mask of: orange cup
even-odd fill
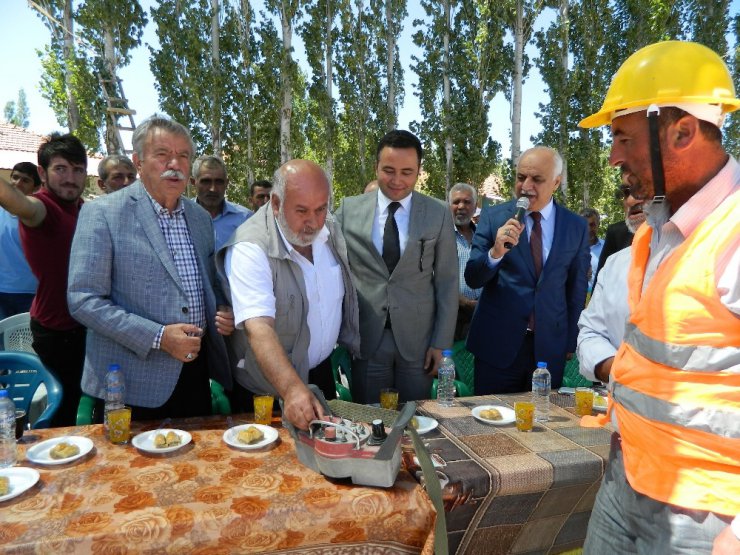
[[[529,432],[533,429],[533,424],[535,407],[533,402],[516,402],[515,407],[516,427],[518,431]]]

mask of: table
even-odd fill
[[[270,449],[246,452],[228,447],[221,438],[229,424],[221,417],[176,420],[167,426],[190,431],[193,443],[170,454],[147,455],[130,446],[113,446],[105,440],[101,425],[28,431],[37,441],[67,434],[88,436],[96,447],[82,460],[58,467],[34,465],[24,460],[23,465],[36,467],[42,475],[38,484],[17,498],[0,504],[0,551],[4,553],[184,553],[208,555],[267,552],[312,554],[345,553],[432,553],[436,514],[430,501],[416,481],[403,470],[392,488],[386,489],[361,487],[329,480],[298,463],[288,430],[279,429],[279,440]],[[249,422],[248,418],[233,417],[232,425]],[[19,445],[19,462],[30,444]],[[134,423],[134,433],[146,428]]]
[[[479,422],[471,415],[471,409],[480,405],[489,404],[513,407],[515,402],[529,400],[529,393],[458,398],[452,408],[441,407],[434,401],[419,402],[419,412],[437,419],[440,427],[423,437],[431,452],[439,454],[447,464],[442,470],[460,490],[470,495],[468,501],[446,513],[450,554],[558,553],[582,546],[590,514],[608,457],[611,429],[581,428],[573,408],[573,395],[551,394],[550,422],[545,425],[536,424],[532,433],[517,432],[515,425],[495,426]]]

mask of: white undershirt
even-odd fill
[[[379,189],[378,191],[377,200],[372,231],[372,241],[378,252],[382,257],[383,251],[383,241],[384,229],[388,215],[388,207],[392,201],[385,196]],[[408,230],[411,206],[412,194],[408,194],[405,198],[398,201],[401,205],[396,211],[394,215],[398,229],[399,234],[400,252],[402,256],[408,241]]]
[[[335,347],[341,326],[344,289],[341,268],[328,244],[329,230],[324,226],[312,244],[313,265],[287,242],[280,230],[280,234],[292,260],[300,267],[303,275],[308,303],[307,323],[310,335],[308,354],[309,367],[313,368],[329,356]],[[245,320],[260,317],[276,318],[276,304],[272,274],[267,255],[260,247],[253,243],[241,242],[227,249],[225,261],[225,270],[230,284],[236,327],[243,330]]]

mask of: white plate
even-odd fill
[[[81,458],[91,451],[93,447],[93,443],[89,438],[81,436],[66,436],[62,437],[54,438],[42,442],[29,448],[26,453],[26,458],[33,463],[47,465],[59,465],[69,463]],[[62,459],[55,459],[50,456],[50,452],[53,447],[63,442],[75,445],[79,448],[79,454]]]
[[[0,496],[0,502],[2,502],[17,497],[29,489],[37,483],[39,479],[39,472],[35,469],[23,467],[12,467],[8,468],[0,469],[0,476],[8,477],[10,490],[8,494]]]
[[[191,434],[186,431],[175,429],[159,429],[141,433],[135,436],[132,441],[132,445],[138,449],[153,454],[173,452],[183,447],[191,442],[192,438]],[[170,432],[173,432],[180,436],[181,443],[170,447],[158,448],[154,446],[154,439],[157,434],[162,434],[166,435]]]
[[[601,412],[606,412],[607,408],[607,397],[605,396],[595,395],[594,398],[594,402],[593,407],[594,411]],[[603,405],[597,405],[597,399],[603,399]]]
[[[435,429],[438,425],[438,421],[433,418],[421,416],[415,416],[418,426],[416,430],[418,434],[424,434],[429,432]]]
[[[494,405],[482,405],[472,409],[472,413],[475,418],[483,423],[496,425],[498,426],[510,424],[515,422],[515,411],[512,409],[507,407]],[[499,420],[492,420],[484,418],[480,415],[482,410],[498,409],[503,419]]]
[[[244,424],[235,426],[226,430],[223,435],[224,442],[233,447],[245,450],[253,450],[262,448],[276,441],[279,435],[276,429],[269,426],[258,424]],[[251,444],[246,444],[238,441],[237,436],[240,431],[248,429],[251,425],[262,431],[264,438],[258,442]]]

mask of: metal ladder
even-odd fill
[[[117,148],[118,154],[125,154],[130,156],[133,151],[125,148],[120,131],[134,132],[135,124],[133,117],[137,112],[129,108],[128,101],[125,96],[122,85],[122,81],[119,77],[115,76],[111,79],[106,79],[99,75],[99,80],[103,94],[107,105],[106,109],[109,121],[114,132],[118,147]],[[122,117],[128,117],[128,125],[122,125],[118,120]]]

